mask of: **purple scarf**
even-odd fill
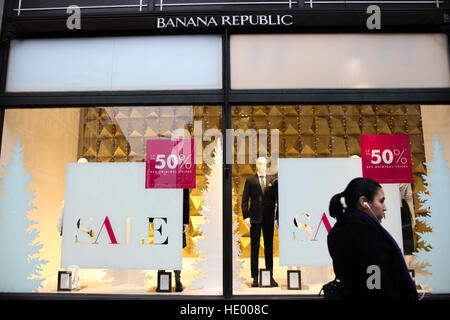
[[[398,245],[386,229],[376,220],[367,214],[359,210],[351,210],[351,213],[362,218],[370,223],[378,226],[388,238],[392,244],[396,251],[400,261],[401,261],[401,279],[403,283],[409,294],[411,300],[418,300],[418,294],[416,289],[415,284],[410,275],[402,253]]]

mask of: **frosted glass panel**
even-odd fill
[[[317,88],[381,88],[450,87],[450,81],[447,42],[446,36],[441,34],[392,34],[386,35],[332,34],[303,34],[301,35],[232,35],[231,40],[231,83],[233,89]]]
[[[221,88],[221,36],[210,35],[202,36],[155,36],[94,38],[13,40],[11,45],[7,84],[7,92],[26,91],[66,91],[99,90],[150,90],[173,89],[214,89]]]

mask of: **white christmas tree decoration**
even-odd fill
[[[199,231],[203,234],[198,239],[194,252],[199,253],[199,258],[194,261],[195,275],[191,285],[193,289],[201,288],[220,292],[222,287],[222,205],[222,148],[220,139],[217,138],[213,156],[213,162],[210,166],[211,169],[206,178],[206,189],[202,191],[203,202],[202,203],[202,209],[199,213],[205,218],[199,227]]]
[[[127,285],[132,286],[144,286],[145,284],[150,282],[153,278],[149,273],[149,271],[145,270],[140,270],[118,269],[106,269],[104,274],[103,281],[111,281],[112,285],[115,286]]]
[[[28,217],[29,212],[36,208],[29,203],[35,198],[33,191],[27,191],[27,185],[32,179],[31,174],[24,169],[24,160],[23,147],[20,142],[20,136],[18,136],[16,145],[13,147],[11,164],[4,166],[6,172],[6,176],[0,179],[1,183],[0,206],[0,255],[1,259],[0,268],[0,292],[33,292],[42,287],[42,283],[45,279],[41,277],[42,270],[42,266],[49,262],[40,258],[39,253],[43,245],[36,241],[39,236],[36,226],[37,222]]]
[[[240,247],[240,239],[242,235],[239,231],[239,221],[238,214],[233,211],[233,222],[232,226],[233,234],[233,252],[232,256],[233,262],[233,289],[237,291],[241,291],[244,287],[244,283],[245,279],[239,275],[243,267],[244,262],[242,258],[242,253]],[[233,208],[237,202],[233,201]],[[233,200],[235,191],[233,187]]]
[[[448,201],[450,198],[450,176],[447,161],[444,157],[444,153],[443,144],[439,144],[438,136],[436,132],[432,145],[433,154],[431,162],[426,164],[427,168],[428,176],[423,175],[426,185],[426,192],[422,192],[418,193],[419,199],[422,203],[421,209],[426,209],[430,215],[425,217],[420,217],[417,219],[423,222],[432,229],[432,232],[423,233],[421,236],[426,243],[432,246],[429,251],[421,249],[415,255],[417,256],[416,263],[421,264],[425,264],[425,270],[431,274],[418,279],[425,288],[435,293],[446,293],[450,291],[450,257],[448,254],[448,249],[450,245],[450,221]]]

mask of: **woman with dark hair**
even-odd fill
[[[328,249],[333,262],[333,266],[336,277],[340,282],[339,287],[340,296],[345,299],[402,299],[417,300],[418,296],[414,283],[409,273],[402,254],[396,242],[380,223],[384,216],[386,209],[384,192],[380,184],[373,180],[365,178],[355,178],[348,185],[344,191],[333,196],[329,205],[330,216],[338,219],[328,235]]]

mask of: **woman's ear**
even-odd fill
[[[365,203],[367,203],[368,202],[366,197],[364,196],[360,196],[360,198],[358,200],[358,205],[360,208],[361,210],[361,208],[365,209],[366,208]]]

